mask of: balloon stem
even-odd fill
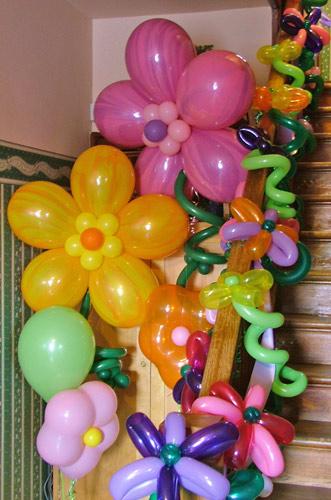
[[[89,315],[91,306],[90,301],[90,294],[88,289],[84,296],[81,304],[80,313],[81,314],[87,319]]]
[[[68,494],[68,500],[75,500],[76,496],[75,491],[76,480],[71,480],[69,489]]]
[[[60,470],[60,475],[61,491],[61,500],[66,500],[65,486],[65,482],[63,473]]]

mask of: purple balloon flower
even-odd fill
[[[325,29],[317,25],[321,16],[321,9],[315,8],[304,18],[298,10],[293,8],[289,8],[285,10],[281,20],[281,26],[284,31],[294,37],[294,40],[307,49],[314,53],[318,53],[322,50],[323,46],[329,44],[329,34]]]
[[[157,491],[157,497],[164,500],[180,500],[180,486],[195,494],[200,495],[209,500],[225,500],[230,490],[230,483],[221,473],[200,461],[205,458],[218,456],[234,445],[238,438],[239,433],[235,425],[228,423],[218,423],[204,428],[186,437],[185,418],[181,413],[168,413],[162,431],[157,430],[148,417],[141,413],[136,413],[129,417],[127,423],[128,432],[133,442],[144,458],[122,468],[112,476],[109,486],[111,493],[115,500],[136,500]]]

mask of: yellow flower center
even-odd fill
[[[104,257],[111,258],[118,257],[122,252],[123,245],[121,239],[114,235],[118,231],[119,225],[118,219],[114,214],[107,213],[97,217],[91,213],[83,212],[76,218],[76,229],[78,233],[71,236],[66,240],[65,247],[66,252],[71,256],[76,257],[80,257],[80,261],[83,268],[89,271],[93,271],[98,269],[102,265]]]
[[[104,437],[102,432],[99,428],[95,427],[91,427],[84,433],[83,437],[83,441],[86,446],[91,447],[95,447],[97,446],[103,441]]]

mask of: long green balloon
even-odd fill
[[[275,350],[264,347],[260,344],[259,339],[267,328],[278,328],[284,324],[284,316],[280,313],[270,313],[246,306],[233,302],[233,306],[237,312],[242,318],[251,323],[244,336],[244,344],[247,351],[254,359],[260,362],[270,364],[274,364],[276,369],[275,374],[275,378],[272,387],[272,391],[276,394],[283,397],[294,397],[304,392],[307,385],[307,379],[305,374],[292,368],[285,366],[289,359],[289,353],[285,350]],[[290,383],[283,382],[281,378],[287,379]]]
[[[92,328],[84,317],[73,309],[60,306],[54,306],[35,313],[24,326],[19,339],[18,348],[18,359],[24,375],[28,382],[43,399],[47,401],[57,393],[66,389],[77,388],[84,380],[88,374],[92,365],[95,353],[95,341]]]
[[[273,68],[281,74],[292,77],[294,79],[290,86],[299,88],[303,87],[305,80],[305,75],[303,71],[298,67],[285,62],[280,58],[275,58],[272,63]]]

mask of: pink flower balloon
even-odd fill
[[[63,473],[70,478],[77,479],[85,475],[96,466],[103,452],[113,444],[119,434],[119,422],[116,414],[117,406],[117,398],[113,389],[103,382],[93,381],[81,385],[78,389],[62,391],[51,398],[46,407],[45,414],[45,420],[37,436],[37,449],[42,458],[51,465],[58,466]]]
[[[117,145],[129,147],[147,146],[139,156],[137,164],[137,189],[140,194],[146,193],[174,194],[174,183],[178,173],[178,166],[184,163],[186,172],[195,189],[205,196],[217,202],[230,202],[239,186],[242,190],[247,173],[241,166],[241,160],[246,152],[233,133],[228,130],[219,136],[200,135],[210,129],[220,133],[223,128],[236,122],[248,111],[255,91],[254,77],[249,65],[239,56],[229,51],[212,51],[196,56],[194,46],[188,35],[180,26],[166,19],[151,19],[140,24],[131,35],[126,46],[126,65],[132,81],[114,83],[102,91],[95,103],[95,122],[106,139]]]

